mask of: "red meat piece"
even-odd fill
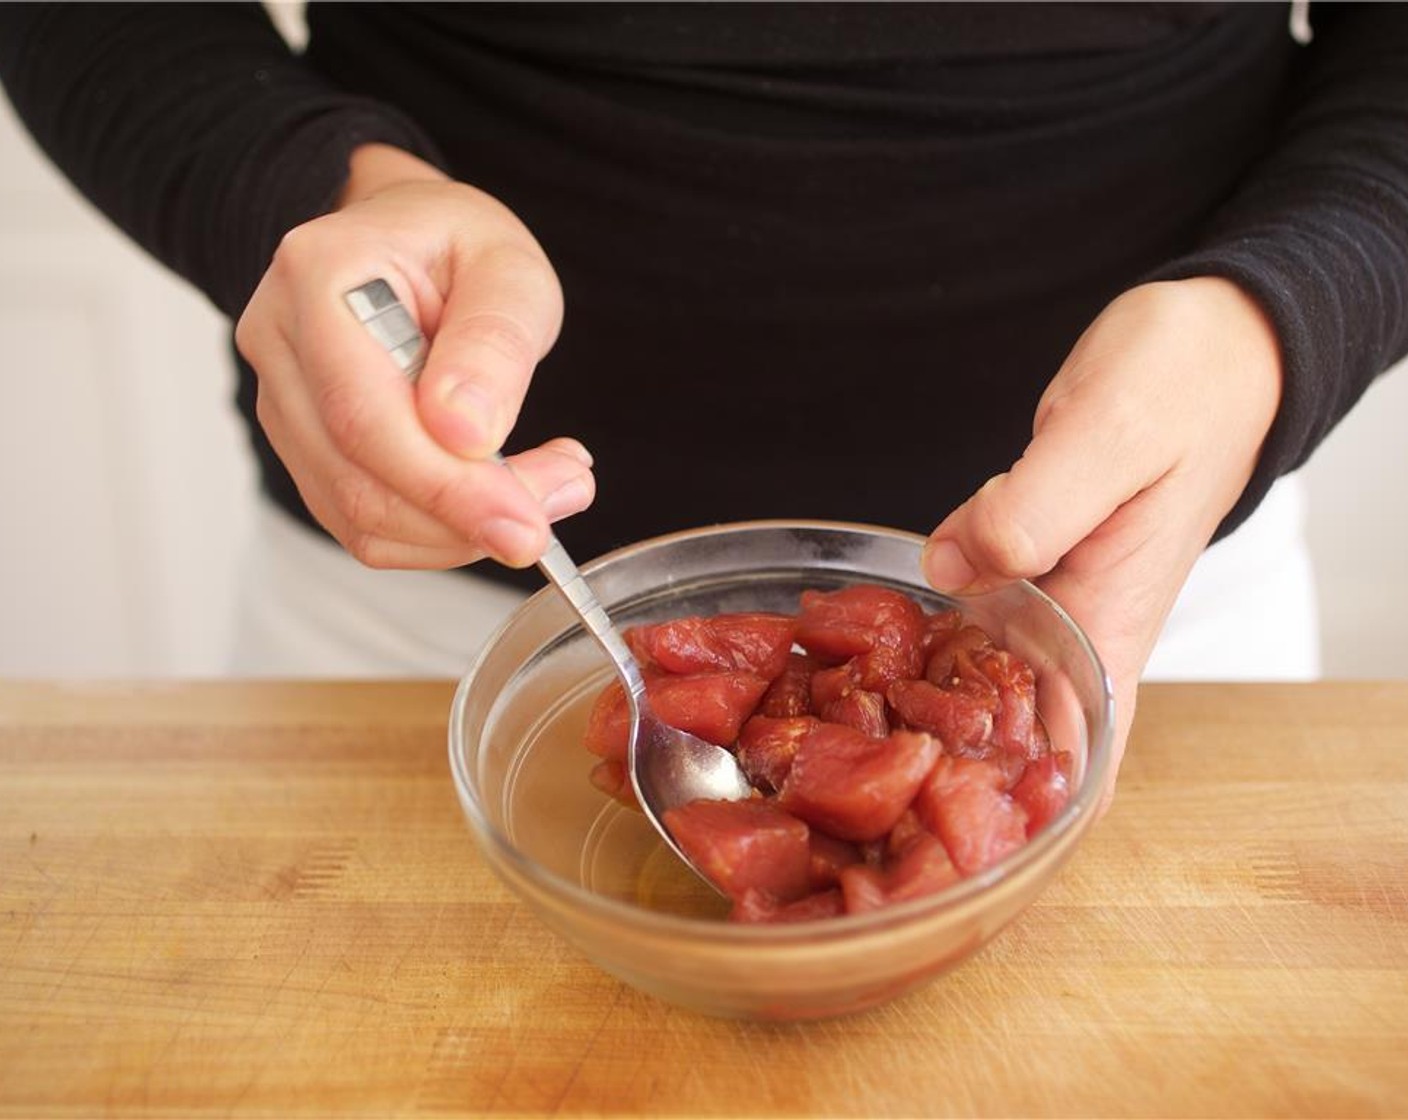
[[[836,885],[843,869],[862,861],[861,852],[856,845],[828,835],[813,828],[810,833],[810,877],[813,888],[817,890]]]
[[[737,738],[742,724],[756,706],[768,683],[754,674],[742,672],[726,672],[673,676],[655,676],[647,679],[646,695],[657,717],[664,722],[720,746],[731,746]],[[587,749],[605,758],[626,759],[630,721],[629,707],[624,689],[619,682],[613,682],[599,696],[589,715],[584,741]]]
[[[992,865],[1023,846],[1026,840],[1026,810],[1002,789],[1007,779],[1002,768],[993,761],[946,757],[937,763],[915,799],[915,809],[925,826],[940,838],[960,873],[967,876]]]
[[[821,722],[813,716],[774,718],[755,714],[742,725],[737,742],[736,756],[744,773],[752,784],[768,792],[779,790],[789,770],[801,739]]]
[[[594,787],[631,809],[640,809],[625,763],[616,759],[602,759],[590,770],[589,779]]]
[[[807,824],[765,799],[755,798],[738,801],[697,800],[663,813],[664,824],[689,859],[723,892],[735,900],[750,888],[765,891],[781,901],[793,901],[811,891],[811,849]]]
[[[839,700],[859,686],[859,673],[856,659],[852,658],[842,665],[815,670],[810,679],[810,701],[812,712],[821,713],[826,707]]]
[[[727,614],[710,617],[690,616],[655,624],[632,627],[625,632],[625,639],[638,660],[674,674],[739,671],[746,672],[771,680],[781,674],[788,661],[797,626],[796,618],[775,613],[752,612]]]
[[[892,650],[910,667],[902,676],[917,676],[922,666],[920,646],[924,627],[924,613],[918,603],[903,593],[879,586],[862,584],[830,592],[804,591],[800,598],[801,609],[795,640],[808,652],[824,661],[837,663],[882,646]]]
[[[937,646],[946,640],[962,626],[962,613],[956,609],[947,609],[925,615],[922,623],[920,648],[926,664]]]
[[[922,831],[915,834],[899,857],[882,869],[861,865],[846,868],[841,873],[841,888],[847,913],[861,913],[935,893],[958,881],[960,876],[943,844],[931,834]]]
[[[876,740],[850,727],[823,723],[802,739],[778,799],[780,806],[838,838],[861,842],[879,839],[889,831],[904,812],[939,757],[940,745],[930,734],[900,731]]]
[[[1035,734],[1036,718],[1036,689],[1034,672],[1026,661],[1006,650],[994,650],[975,657],[975,666],[996,688],[998,704],[993,723],[992,742],[999,752],[1017,755],[1025,761],[1032,761],[1042,752]]]
[[[885,839],[884,845],[877,854],[876,866],[880,866],[901,856],[920,834],[932,836],[920,820],[914,809],[910,808],[905,811]]]
[[[811,677],[817,666],[813,658],[791,651],[781,673],[773,679],[761,700],[757,709],[759,714],[775,718],[783,718],[810,715],[813,711],[811,703]]]
[[[941,688],[925,680],[896,681],[890,687],[886,696],[904,727],[926,731],[938,737],[943,744],[946,753],[971,756],[979,754],[991,738],[994,725],[994,713],[990,704],[990,696],[976,695],[961,682],[953,688]]]
[[[787,923],[837,917],[845,913],[841,889],[830,888],[812,893],[789,903],[782,903],[765,891],[749,888],[737,899],[729,916],[732,921],[748,923]]]
[[[1069,799],[1071,757],[1066,751],[1055,754],[1049,753],[1028,764],[1023,775],[1011,791],[1013,798],[1027,813],[1026,832],[1029,837],[1035,834],[1061,811]]]
[[[982,628],[970,624],[959,628],[942,640],[935,643],[927,659],[923,675],[928,680],[936,685],[943,686],[952,682],[956,672],[955,658],[962,652],[971,656],[989,651],[995,648],[991,638]]]
[[[873,738],[885,738],[890,731],[885,698],[881,693],[857,688],[829,703],[821,710],[820,715],[824,721],[852,727]]]

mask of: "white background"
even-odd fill
[[[42,158],[0,98],[0,534],[0,675],[67,678],[219,675],[222,670],[232,602],[253,496],[253,470],[233,406],[226,323],[198,295],[143,256],[81,200]],[[1382,378],[1303,472],[1310,494],[1310,535],[1321,599],[1324,667],[1327,677],[1408,677],[1408,595],[1404,588],[1408,478],[1408,375]]]

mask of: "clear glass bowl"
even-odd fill
[[[912,990],[970,956],[1020,913],[1054,876],[1093,822],[1110,764],[1113,703],[1109,681],[1088,641],[1064,611],[1027,582],[987,595],[952,600],[929,591],[920,574],[921,536],[844,523],[765,521],[716,526],[657,538],[611,553],[582,569],[619,627],[683,615],[755,610],[795,612],[800,591],[869,581],[905,590],[933,610],[955,605],[1002,645],[1027,658],[1036,673],[1038,709],[1056,749],[1070,751],[1075,761],[1070,803],[1018,853],[940,893],[872,913],[789,925],[741,925],[724,921],[728,905],[675,859],[638,813],[621,807],[592,787],[587,776],[596,759],[580,745],[588,708],[612,675],[604,656],[553,587],[532,596],[489,641],[457,688],[449,729],[450,758],[456,789],[475,840],[495,872],[552,928],[602,968],[640,990],[707,1014],[764,1019],[806,1019],[858,1011]]]

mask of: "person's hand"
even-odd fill
[[[531,565],[546,547],[549,521],[583,510],[595,496],[590,454],[575,439],[559,438],[509,458],[509,469],[491,459],[513,426],[534,369],[556,339],[562,316],[561,288],[545,254],[523,224],[499,202],[399,150],[371,144],[357,150],[339,208],[288,233],[237,325],[236,344],[258,374],[257,415],[311,512],[347,550],[370,567],[449,568],[490,556],[514,567]],[[344,293],[378,276],[387,280],[432,343],[424,370],[413,386],[347,307]]]
[[[1117,298],[1084,333],[1040,400],[1031,443],[1010,470],[993,478],[935,529],[924,551],[924,574],[939,591],[983,591],[1020,578],[1031,578],[1067,610],[1086,631],[1114,681],[1116,695],[1115,770],[1122,755],[1134,713],[1138,680],[1190,568],[1245,487],[1279,406],[1282,368],[1276,336],[1259,307],[1235,285],[1215,277],[1140,286]]]

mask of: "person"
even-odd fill
[[[498,618],[520,592],[552,522],[579,559],[676,528],[759,517],[818,517],[885,524],[928,534],[923,574],[939,590],[969,591],[1033,577],[1085,627],[1115,680],[1122,753],[1139,683],[1189,572],[1222,549],[1408,343],[1408,10],[1397,4],[1314,8],[1252,4],[311,5],[306,50],[290,52],[257,5],[0,6],[0,79],[41,146],[99,208],[236,320],[240,397],[273,508],[264,575],[294,590],[262,601],[269,634],[301,611],[347,638],[356,604],[427,615],[437,643],[469,635],[440,588]],[[346,308],[345,292],[384,277],[432,340],[422,376],[412,385]],[[1241,570],[1223,594],[1250,600],[1275,582]],[[1254,626],[1217,637],[1222,649],[1259,649]],[[372,572],[332,565],[317,530]],[[509,471],[487,457],[506,446]]]

